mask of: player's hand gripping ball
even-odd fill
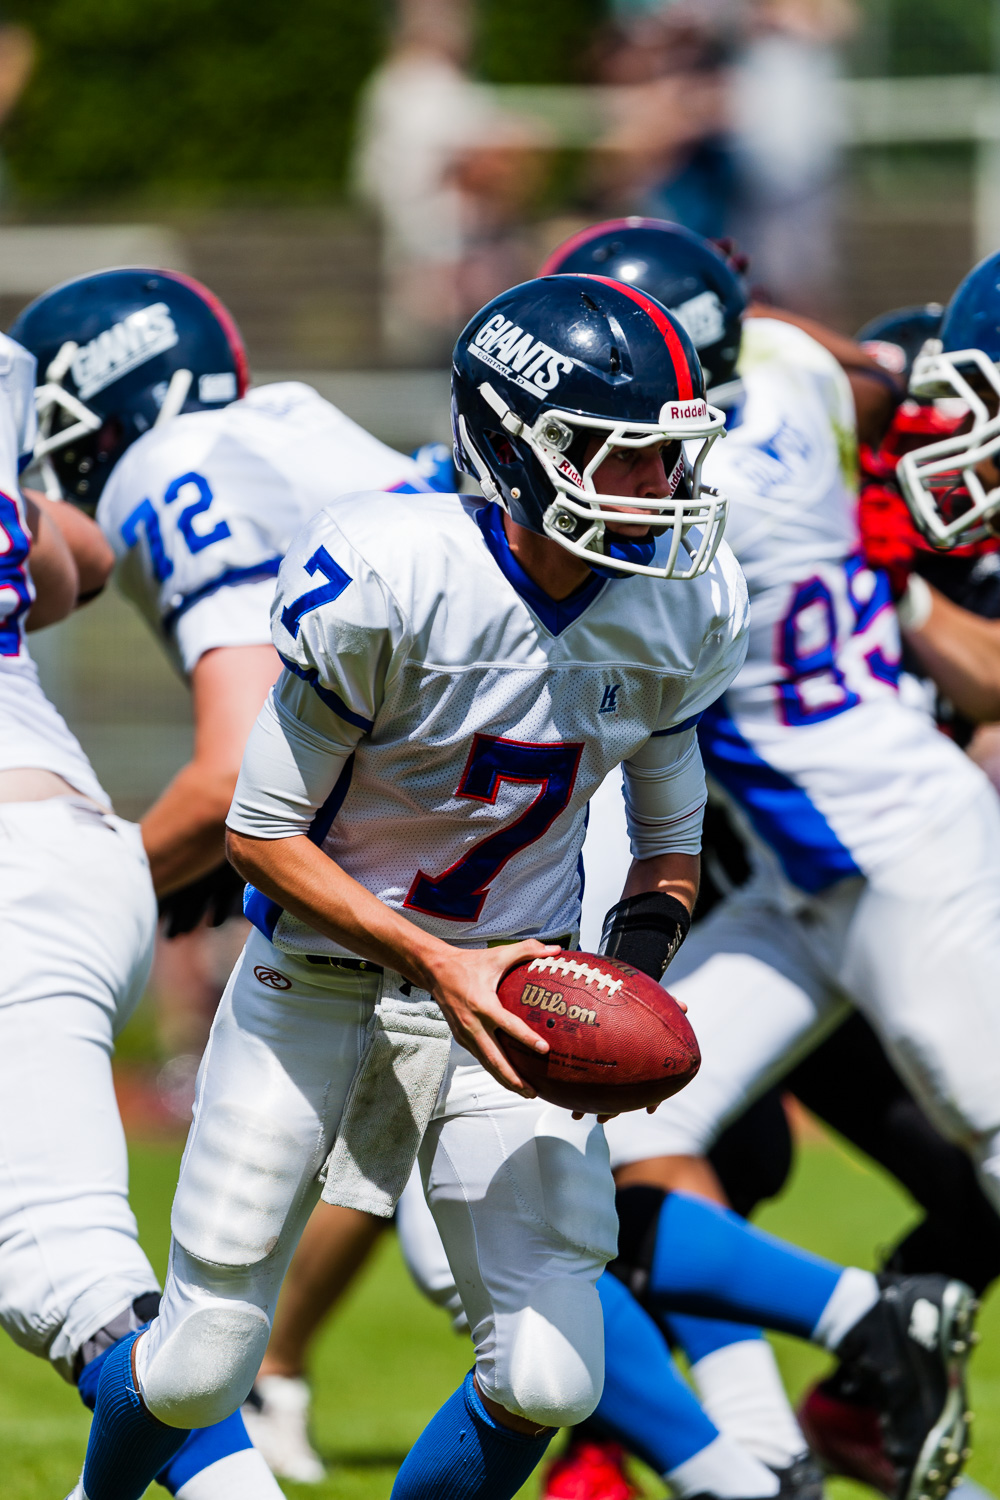
[[[547,1101],[578,1112],[608,1114],[654,1106],[682,1089],[697,1073],[701,1059],[697,1040],[685,1014],[670,994],[649,977],[622,961],[592,954],[564,951],[522,962],[507,972],[497,990],[504,1008],[521,1019],[549,1043],[549,1053],[534,1053],[500,1030],[495,1033],[497,1041],[520,1074]]]

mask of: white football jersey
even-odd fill
[[[669,762],[701,713],[730,683],[745,653],[746,591],[739,568],[724,544],[710,570],[692,582],[593,577],[567,600],[556,604],[527,577],[509,550],[497,506],[453,495],[343,497],[316,516],[294,543],[281,570],[272,614],[274,643],[287,666],[253,733],[229,823],[249,835],[284,837],[282,826],[269,822],[271,805],[314,813],[310,835],[341,867],[392,908],[439,937],[458,943],[575,932],[580,914],[580,852],[589,800],[610,771],[656,738]],[[343,951],[301,921],[251,890],[246,913],[278,947],[307,952]],[[280,787],[261,784],[269,772]]]
[[[76,738],[44,694],[25,639],[24,622],[35,596],[30,574],[30,534],[19,486],[19,470],[32,453],[35,430],[34,392],[36,365],[34,357],[12,340],[0,334],[0,769],[32,768],[48,770],[60,776],[79,791],[105,805],[111,805]]]
[[[241,400],[219,410],[185,414],[142,436],[121,458],[106,484],[96,516],[118,557],[118,583],[153,628],[179,670],[188,674],[203,653],[214,647],[269,643],[269,610],[279,565],[291,540],[314,513],[337,495],[362,489],[428,490],[415,462],[381,443],[306,385],[290,382],[253,389]]]
[[[706,769],[742,811],[793,887],[813,893],[848,875],[874,875],[930,824],[947,819],[980,791],[981,774],[919,709],[903,705],[897,689],[901,643],[886,579],[865,566],[857,531],[855,419],[849,383],[835,359],[802,330],[774,318],[746,321],[739,370],[746,389],[725,437],[714,446],[705,464],[705,478],[730,496],[726,536],[745,571],[751,596],[750,645],[746,663],[726,697],[704,717],[699,732]]]

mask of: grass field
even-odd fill
[[[315,1368],[315,1437],[331,1472],[323,1486],[286,1486],[293,1500],[386,1500],[399,1462],[429,1416],[453,1389],[469,1363],[468,1345],[451,1334],[443,1316],[423,1302],[409,1284],[391,1235],[387,1235],[374,1262],[321,1340]],[[877,1245],[887,1244],[913,1214],[909,1203],[886,1179],[836,1145],[813,1141],[801,1148],[796,1175],[785,1197],[762,1214],[761,1223],[803,1245],[842,1260],[871,1266]],[[90,1419],[75,1394],[45,1366],[0,1338],[0,1495],[3,1500],[63,1500],[79,1471]],[[976,1451],[969,1471],[979,1482],[1000,1491],[1000,1300],[984,1310],[981,1325],[984,1337],[973,1371],[973,1395],[978,1414]],[[164,1146],[134,1146],[131,1188],[144,1244],[162,1274],[169,1208],[180,1152]],[[824,1356],[791,1340],[779,1339],[779,1355],[791,1390],[795,1393],[826,1363]],[[871,1493],[840,1482],[831,1486],[831,1500],[860,1500]],[[649,1497],[664,1495],[663,1487],[646,1474],[642,1478]],[[537,1495],[536,1482],[522,1491],[525,1498]]]

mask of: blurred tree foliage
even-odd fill
[[[497,83],[555,83],[578,82],[585,76],[596,32],[610,9],[605,0],[477,0],[477,70],[484,79]]]
[[[27,201],[102,198],[149,188],[332,190],[341,185],[350,142],[356,93],[382,51],[383,19],[380,5],[364,0],[300,0],[288,5],[272,0],[5,0],[4,15],[28,24],[38,39],[40,56],[34,77],[4,132],[4,154],[19,197]]]
[[[382,0],[150,0],[4,0],[4,15],[29,25],[39,41],[39,65],[25,95],[3,133],[3,151],[18,198],[24,203],[59,203],[165,191],[329,196],[342,188],[349,153],[357,93],[384,49],[391,6]],[[478,72],[492,81],[546,82],[575,77],[606,0],[477,0]]]
[[[854,52],[852,71],[869,75],[930,76],[948,73],[985,73],[995,67],[997,30],[1000,26],[1000,5],[997,0],[860,0],[863,24]]]

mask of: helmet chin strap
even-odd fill
[[[186,400],[193,381],[193,373],[187,369],[176,369],[172,375],[153,428],[160,427],[180,413]]]

